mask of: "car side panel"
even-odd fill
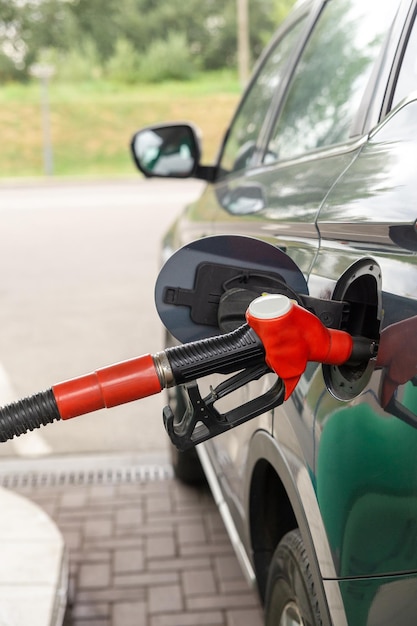
[[[329,188],[357,155],[359,148],[355,145],[338,153],[334,151],[322,151],[322,158],[306,159],[248,172],[222,182],[208,191],[213,220],[213,233],[240,233],[263,239],[285,251],[297,264],[306,277],[317,255],[319,240],[315,222],[321,205]],[[248,522],[244,505],[244,489],[243,480],[250,439],[259,428],[272,432],[271,416],[265,415],[225,434],[213,440],[209,448],[210,458],[220,476],[225,498],[240,532],[244,534]],[[262,190],[266,207],[255,213],[243,214],[227,212],[227,199],[234,191],[234,196],[247,185],[258,185]],[[262,394],[269,383],[264,380],[242,391],[246,396],[233,400],[235,404],[245,402],[251,397]],[[311,436],[311,426],[306,426],[306,432],[303,440],[304,454],[308,456],[312,447]]]
[[[319,215],[318,227],[322,237],[320,251],[310,278],[311,295],[324,296],[332,293],[336,281],[353,262],[370,255],[380,264],[382,275],[382,305],[384,315],[379,353],[370,382],[360,396],[350,402],[338,402],[327,393],[320,367],[305,392],[304,402],[314,416],[314,430],[317,435],[314,468],[317,498],[327,533],[337,576],[347,580],[340,585],[350,623],[357,625],[372,623],[390,623],[386,616],[379,622],[388,598],[405,597],[400,603],[408,618],[401,623],[412,623],[417,610],[415,589],[416,577],[407,575],[417,570],[417,395],[414,376],[417,370],[417,242],[415,226],[417,215],[417,186],[414,155],[417,149],[417,101],[411,101],[398,110],[375,132],[358,157],[330,193]]]

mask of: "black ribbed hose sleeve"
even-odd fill
[[[246,323],[238,329],[227,334],[197,341],[167,349],[165,353],[169,361],[176,385],[192,381],[213,373],[221,373],[225,374],[247,368],[265,361],[265,351],[261,341],[254,331]]]
[[[36,394],[6,406],[0,409],[0,441],[3,442],[30,431],[57,420],[61,419],[52,389]]]

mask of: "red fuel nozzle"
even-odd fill
[[[226,335],[206,339],[170,348],[152,355],[148,354],[109,366],[79,377],[55,384],[52,388],[0,408],[0,441],[6,441],[41,426],[61,419],[65,420],[104,408],[108,408],[156,394],[166,387],[187,383],[216,372],[226,374],[253,367],[265,366],[265,352],[258,336],[247,324]]]
[[[246,381],[258,378],[266,372],[268,366],[281,378],[279,389],[273,388],[263,396],[223,415],[208,408],[203,399],[198,399],[198,422],[203,418],[202,410],[207,407],[207,419],[215,422],[214,434],[221,431],[219,424],[229,427],[260,414],[269,406],[276,406],[290,396],[309,361],[338,365],[347,361],[352,354],[353,340],[349,333],[326,328],[316,316],[282,295],[270,295],[253,300],[247,312],[247,323],[230,333],[171,348],[153,355],[146,355],[100,369],[92,373],[56,384],[50,389],[0,409],[0,442],[56,420],[71,418],[103,408],[111,407],[159,393],[164,388],[181,384],[186,384],[213,373],[227,374],[240,371],[244,376],[238,374],[231,378],[229,387],[223,383],[213,393],[210,401],[215,401]],[[179,438],[186,436],[180,433]]]
[[[295,388],[309,361],[313,361],[327,364],[340,365],[347,361],[351,356],[353,347],[353,339],[347,332],[326,328],[317,317],[285,296],[276,294],[259,297],[250,304],[246,314],[247,321],[262,341],[266,354],[266,362],[277,374],[283,381],[285,385],[285,400],[289,397]]]

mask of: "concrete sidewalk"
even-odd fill
[[[0,608],[0,626],[62,626],[67,601],[68,583],[68,566],[67,553],[62,535],[52,520],[41,508],[31,501],[10,490],[0,488]]]
[[[70,556],[70,605],[64,626],[262,626],[262,614],[256,593],[250,589],[242,574],[216,507],[208,490],[201,491],[185,487],[175,480],[168,465],[125,465],[104,460],[101,466],[97,459],[63,459],[44,466],[34,461],[25,472],[19,462],[18,472],[2,463],[0,469],[0,482],[37,503],[55,521],[65,540]]]

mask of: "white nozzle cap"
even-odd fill
[[[272,319],[280,317],[289,312],[292,307],[292,301],[286,296],[278,294],[271,294],[269,295],[261,296],[252,301],[248,308],[249,314],[258,319]]]

